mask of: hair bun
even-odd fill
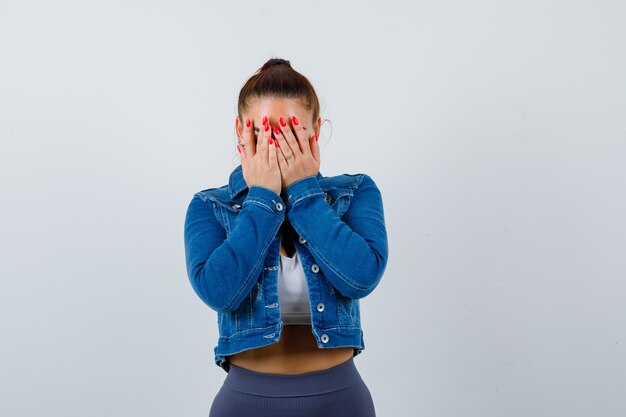
[[[269,60],[262,66],[261,71],[262,71],[271,67],[279,65],[285,65],[290,68],[292,68],[290,62],[290,61],[284,59],[278,58],[273,58]]]

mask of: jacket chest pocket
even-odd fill
[[[353,194],[352,189],[334,189],[330,190],[326,190],[324,194],[324,199],[331,207],[335,212],[340,219],[343,216],[347,210],[350,204]]]
[[[233,204],[232,206],[217,200],[212,200],[215,216],[218,221],[224,228],[226,232],[227,237],[230,236],[231,232],[234,227],[236,223],[237,217],[241,209],[240,204]]]

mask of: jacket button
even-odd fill
[[[284,208],[283,207],[282,203],[278,202],[276,202],[275,206],[278,211],[280,211]]]
[[[237,209],[241,207],[239,204],[235,204],[231,206],[233,207],[231,208],[233,208]]]
[[[324,311],[325,306],[324,305],[323,303],[319,303],[317,306],[317,310],[320,312]]]
[[[326,334],[322,334],[321,336],[321,340],[323,343],[327,343],[329,340],[329,336]]]
[[[311,270],[315,273],[317,273],[319,270],[319,266],[317,264],[313,264],[311,267]]]
[[[299,242],[303,244],[307,242],[306,241],[302,236],[299,236]]]
[[[328,203],[330,203],[332,200],[332,196],[326,193],[324,193],[324,200]]]

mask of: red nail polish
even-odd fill
[[[282,127],[286,127],[287,125],[287,124],[283,117],[282,118],[281,116],[279,120]]]
[[[268,139],[269,143],[269,144],[273,144],[273,139],[271,137]]]
[[[279,147],[279,144],[277,140],[274,140],[274,143],[276,147]]]
[[[263,126],[265,126],[265,130],[266,132],[269,131],[270,127],[270,124],[268,123]]]
[[[299,125],[299,122],[297,118],[295,117],[297,116],[292,116],[292,121],[294,124],[295,125]]]
[[[237,149],[240,154],[241,152],[239,145],[237,145]]]
[[[280,129],[276,126],[274,126],[273,129],[275,135],[280,135],[281,133]]]
[[[318,142],[319,136],[317,132],[315,135],[315,139],[317,143]]]
[[[264,116],[262,120],[262,125],[266,125],[268,121],[267,116]]]
[[[250,127],[251,126],[251,122],[249,118],[247,118],[246,123],[246,127]]]

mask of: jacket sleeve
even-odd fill
[[[217,221],[212,200],[206,200],[200,193],[196,193],[189,204],[185,218],[184,237],[187,274],[193,288],[202,301],[215,311],[231,311],[237,308],[256,283],[262,270],[268,249],[285,218],[285,204],[279,195],[268,188],[260,186],[251,186],[249,190],[236,221],[227,238],[224,227]]]
[[[320,186],[316,176],[305,177],[291,184],[286,190],[287,200],[287,218],[297,233],[305,239],[308,249],[331,284],[344,296],[355,299],[364,297],[371,293],[378,284],[385,270],[388,256],[388,246],[382,199],[381,193],[372,178],[366,174],[361,174],[361,182],[354,193],[346,213],[340,218],[334,210],[324,199],[324,193]]]

